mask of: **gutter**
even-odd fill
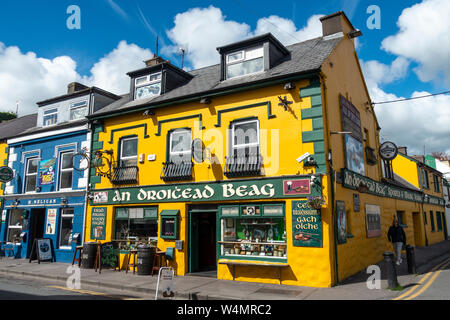
[[[266,79],[260,80],[248,85],[243,86],[241,85],[234,85],[227,88],[205,91],[182,97],[173,98],[159,103],[155,103],[153,106],[151,102],[138,106],[133,106],[128,109],[116,110],[97,115],[89,115],[86,117],[90,121],[100,119],[113,117],[119,114],[121,115],[134,113],[142,111],[175,105],[199,100],[206,97],[214,97],[226,95],[231,93],[235,93],[268,86],[288,81],[298,80],[308,78],[317,74],[321,71],[320,66],[318,69],[308,70],[308,71],[290,75],[289,77],[284,76],[277,78]]]

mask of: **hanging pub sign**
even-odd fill
[[[105,240],[106,219],[107,209],[106,207],[94,207],[92,208],[91,219],[91,236],[90,234],[91,239],[104,240]]]
[[[293,242],[293,246],[306,247],[323,247],[322,238],[322,221],[320,213],[320,210],[311,208],[306,199],[301,201],[292,201],[292,210]]]
[[[53,184],[54,182],[55,174],[55,170],[56,158],[51,158],[53,159],[44,160],[40,161],[39,170],[39,185],[46,185]]]
[[[14,172],[13,171],[10,167],[5,166],[1,166],[3,167],[0,167],[0,182],[4,182],[4,183],[8,182],[12,180],[14,176]]]
[[[398,149],[396,145],[393,142],[387,141],[383,143],[382,143],[379,148],[379,153],[382,159],[389,161],[394,159],[397,155],[398,153]]]

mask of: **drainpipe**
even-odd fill
[[[337,238],[336,226],[337,226],[335,211],[335,172],[332,165],[332,152],[330,144],[330,136],[331,138],[329,127],[330,129],[329,119],[327,115],[327,110],[326,87],[325,80],[326,76],[321,72],[319,74],[320,82],[322,87],[323,107],[323,112],[324,122],[326,122],[326,126],[324,128],[324,132],[326,139],[326,143],[327,147],[324,150],[328,150],[327,157],[329,168],[330,181],[331,203],[331,219],[333,234],[333,245],[335,277],[333,285],[337,285],[339,281],[338,269],[338,261]]]

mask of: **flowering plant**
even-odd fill
[[[317,209],[321,209],[322,205],[326,203],[325,202],[322,196],[318,196],[314,197],[308,197],[308,203],[311,208]]]

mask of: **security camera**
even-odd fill
[[[301,156],[295,160],[299,163],[301,163],[310,156],[310,153],[307,152]]]

